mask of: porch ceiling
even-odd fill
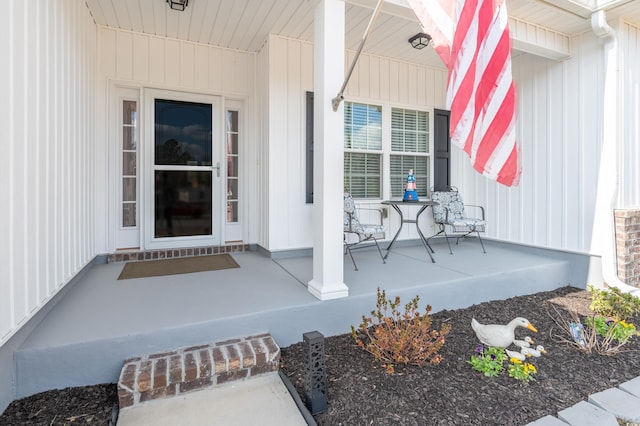
[[[85,0],[97,24],[137,32],[207,44],[256,53],[260,49],[269,33],[309,41],[313,41],[313,25],[314,9],[319,0],[190,0],[185,12],[171,11],[164,0]],[[621,16],[640,26],[640,1],[628,0],[506,0],[510,17],[568,35],[590,30],[590,15],[598,6],[606,11],[610,22]],[[441,62],[431,47],[421,50],[412,49],[406,40],[421,29],[411,10],[406,7],[406,0],[387,0],[365,45],[364,52],[430,66],[443,67]],[[377,0],[346,0],[346,48],[352,50],[357,50]]]

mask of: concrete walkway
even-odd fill
[[[308,412],[302,413],[297,404],[278,374],[274,373],[182,395],[178,397],[153,401],[119,411],[118,426],[207,426],[226,425],[243,426],[291,426],[315,424]],[[559,412],[557,416],[546,416],[526,426],[618,426],[617,417],[633,424],[640,424],[640,377],[613,388],[591,395],[588,399]]]
[[[262,426],[307,426],[307,422],[278,374],[274,373],[241,381],[236,381],[223,385],[166,399],[157,400],[121,410],[117,426],[203,426],[207,425]]]
[[[621,419],[634,425],[640,424],[640,376],[613,388],[589,396],[588,401],[583,401],[559,412],[557,417],[549,415],[527,425],[528,426],[564,426],[568,424],[572,426],[619,426],[617,418]]]

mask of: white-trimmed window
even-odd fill
[[[417,192],[420,197],[427,197],[430,186],[431,155],[429,150],[430,142],[429,112],[409,109],[372,105],[350,102],[345,102],[344,117],[344,182],[345,190],[351,193],[354,198],[363,199],[399,198],[403,197],[408,171],[412,170],[417,183]],[[390,194],[383,194],[383,179],[389,179]],[[383,120],[383,115],[390,113],[391,117]],[[383,129],[383,123],[391,128]]]
[[[226,150],[227,172],[227,198],[226,219],[227,223],[237,223],[239,220],[239,111],[228,109],[226,112]]]
[[[126,228],[137,227],[137,123],[137,101],[133,100],[122,100],[122,142],[121,146],[122,164],[122,197],[121,201],[122,205],[122,218],[121,227]]]
[[[403,196],[407,174],[411,168],[417,183],[417,190],[419,197],[427,197],[430,184],[429,126],[429,112],[397,108],[391,108],[391,144],[390,167],[391,198],[398,198]]]
[[[380,199],[382,195],[382,159],[383,155],[382,144],[382,107],[377,105],[370,105],[350,102],[346,102],[344,109],[344,181],[345,191],[349,191],[354,198],[369,198]]]

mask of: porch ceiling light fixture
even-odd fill
[[[166,0],[172,10],[184,11],[188,4],[188,0]]]
[[[427,34],[423,33],[419,33],[409,38],[408,42],[410,43],[413,48],[418,49],[422,49],[428,46],[430,41],[431,41],[431,36]]]

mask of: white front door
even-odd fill
[[[217,245],[221,242],[222,179],[220,170],[223,147],[224,130],[222,126],[220,99],[214,96],[150,89],[145,89],[145,119],[143,147],[144,153],[144,239],[146,248],[163,248]]]

